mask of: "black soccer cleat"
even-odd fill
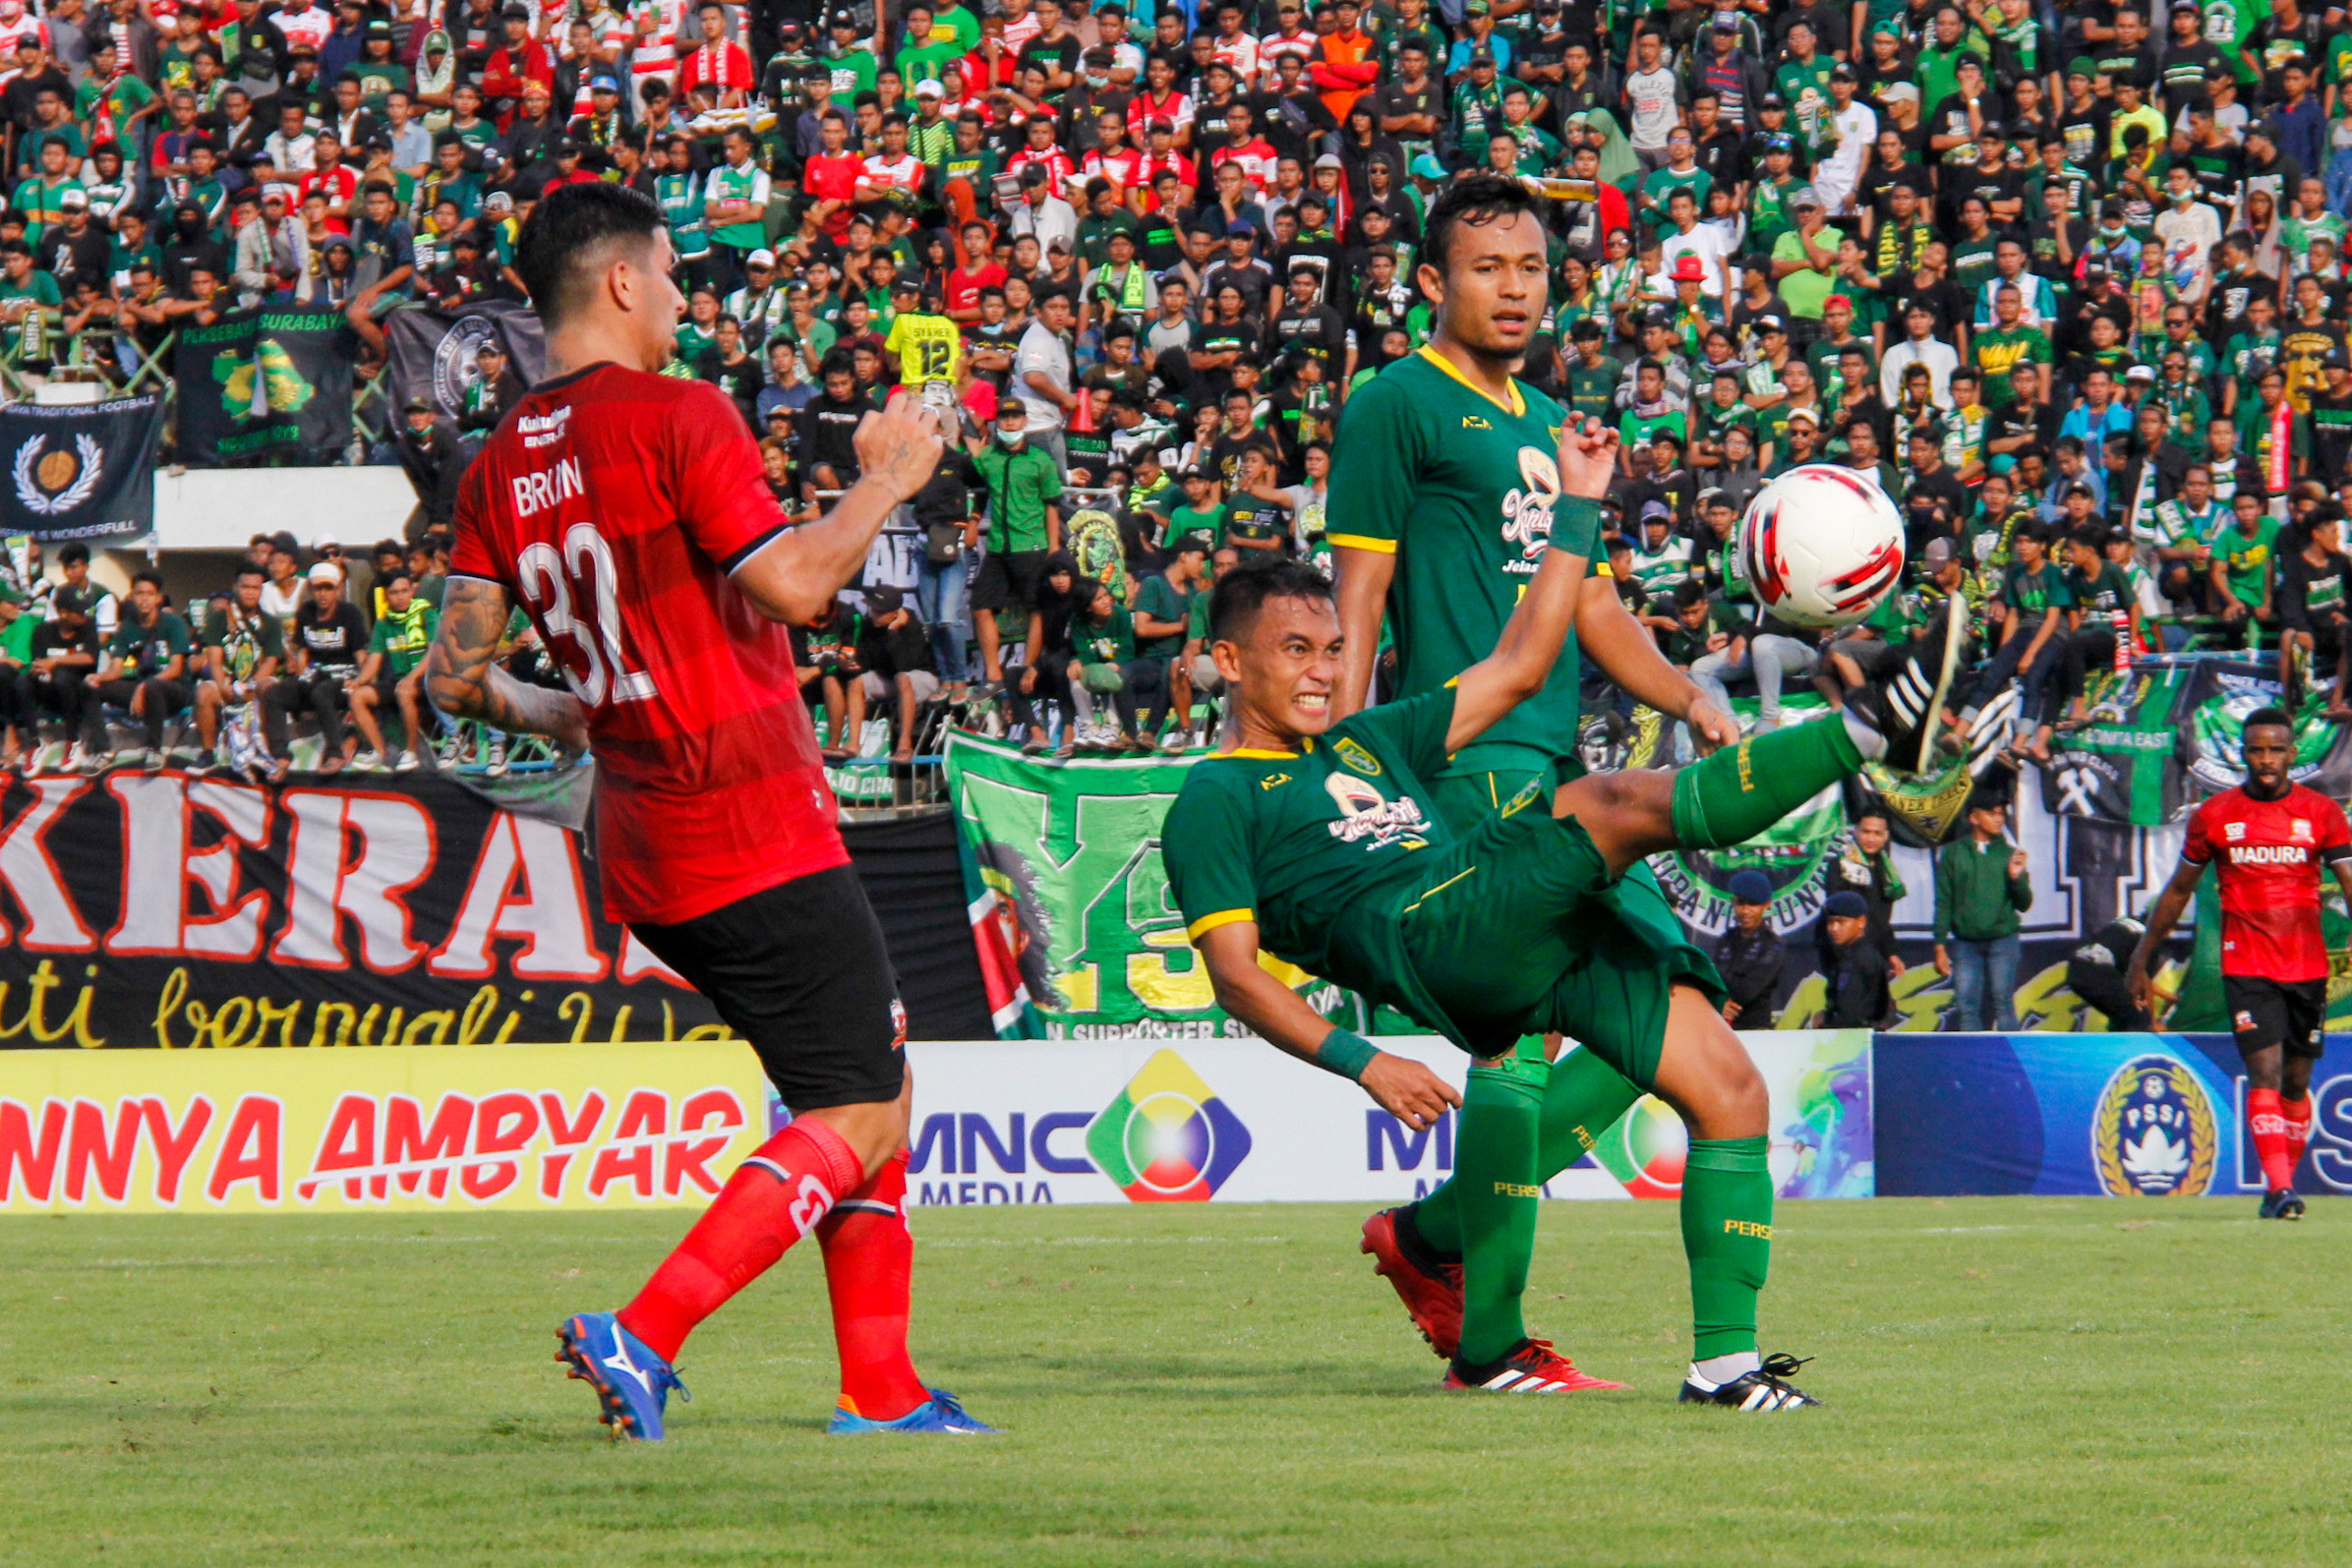
[[[1747,1413],[1771,1413],[1819,1406],[1824,1402],[1795,1388],[1786,1379],[1812,1358],[1799,1359],[1782,1352],[1765,1358],[1760,1367],[1718,1385],[1706,1382],[1693,1367],[1677,1395],[1680,1403],[1707,1404]]]
[[[2307,1211],[2304,1199],[2290,1189],[2281,1189],[2265,1194],[2259,1211],[2259,1219],[2301,1220]]]
[[[1900,772],[1917,774],[1933,771],[1942,760],[1938,752],[1945,735],[1944,716],[1965,647],[1967,607],[1961,595],[1948,596],[1941,619],[1915,639],[1909,654],[1890,680],[1852,692],[1848,700],[1854,713],[1887,741],[1886,766]]]

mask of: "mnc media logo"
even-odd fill
[[[1088,1127],[1085,1145],[1098,1168],[1134,1201],[1205,1201],[1222,1186],[1251,1150],[1247,1129],[1174,1050],[1163,1049],[1156,1053]]]

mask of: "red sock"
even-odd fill
[[[2294,1161],[2290,1158],[2288,1126],[2279,1090],[2253,1087],[2248,1093],[2247,1106],[2248,1125],[2268,1191],[2276,1191],[2290,1187]]]
[[[862,1165],[841,1135],[822,1122],[802,1118],[787,1127],[745,1160],[707,1210],[619,1316],[621,1325],[659,1355],[672,1362],[692,1329],[771,1265],[794,1243],[816,1228],[837,1200],[864,1184]]]
[[[817,1230],[823,1253],[841,1371],[840,1408],[871,1419],[890,1420],[908,1413],[930,1397],[911,1363],[908,1344],[913,1244],[904,1210],[909,1150],[902,1148],[861,1189],[845,1196]]]
[[[2287,1144],[2287,1166],[2290,1173],[2300,1165],[2310,1138],[2313,1116],[2313,1102],[2307,1092],[2301,1099],[2281,1099]]]

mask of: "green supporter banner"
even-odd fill
[[[990,1010],[1001,1038],[1110,1038],[1147,1034],[1201,1038],[1247,1033],[1216,1007],[1205,966],[1191,946],[1168,887],[1159,851],[1159,827],[1182,784],[1191,760],[1179,757],[1052,760],[1026,755],[1016,747],[956,731],[945,749],[945,765],[957,810],[967,889]],[[1354,993],[1268,958],[1264,963],[1325,1016],[1356,1030],[1369,1029],[1368,1011]]]
[[[2054,737],[2052,766],[2040,770],[2044,804],[2053,814],[2150,827],[2180,820],[2196,801],[2243,783],[2238,743],[2245,716],[2282,700],[2273,660],[2162,656],[2143,659],[2126,671],[2099,670],[2087,682],[2087,726]],[[2340,800],[2352,783],[2352,730],[2318,719],[2325,698],[2314,691],[2300,703],[2294,780]]]
[[[231,313],[210,324],[182,329],[175,350],[177,461],[190,466],[216,467],[262,463],[280,453],[302,465],[339,463],[352,438],[352,335],[342,313],[324,309],[283,308]]]

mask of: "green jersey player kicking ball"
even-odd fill
[[[1430,209],[1420,283],[1437,308],[1431,343],[1358,391],[1340,428],[1329,513],[1347,656],[1333,713],[1343,718],[1366,703],[1383,614],[1396,643],[1402,696],[1441,690],[1491,652],[1546,552],[1561,491],[1555,460],[1566,412],[1511,376],[1546,310],[1545,233],[1534,197],[1513,180],[1476,176],[1454,183]],[[1544,1041],[1528,1039],[1502,1058],[1472,1067],[1458,1123],[1456,1178],[1421,1203],[1372,1216],[1363,1243],[1440,1355],[1483,1366],[1527,1341],[1521,1306],[1535,1233],[1536,1201],[1485,1168],[1514,1162],[1529,1139],[1540,1143],[1545,1178],[1579,1158],[1642,1092],[1592,1049],[1548,1064]],[[1737,737],[1736,726],[1664,658],[1606,579],[1584,581],[1571,634],[1542,688],[1449,759],[1429,783],[1428,808],[1463,836],[1530,787],[1577,775],[1580,643],[1617,686],[1670,718],[1686,721],[1701,756]],[[1646,867],[1635,866],[1606,900],[1626,934],[1637,937],[1641,965],[1707,990],[1717,982],[1711,962],[1691,945]],[[1632,1036],[1621,1049],[1657,1039],[1668,988],[1643,986],[1640,1007],[1626,1008],[1613,975],[1593,975],[1609,994],[1573,1011],[1603,1014]],[[1514,1383],[1543,1389],[1607,1386],[1554,1354],[1542,1378]]]
[[[1457,1100],[1436,1074],[1331,1025],[1259,963],[1265,951],[1419,1018],[1482,1060],[1503,1058],[1526,1035],[1566,1032],[1678,1111],[1692,1134],[1680,1208],[1692,1287],[1696,1349],[1681,1397],[1753,1412],[1814,1404],[1786,1380],[1797,1363],[1756,1355],[1756,1299],[1767,1274],[1774,1191],[1765,1165],[1767,1099],[1762,1079],[1716,1007],[1721,989],[1710,970],[1660,965],[1651,940],[1611,901],[1628,870],[1653,852],[1742,842],[1874,756],[1909,762],[1932,751],[1951,678],[1949,623],[1915,644],[1896,684],[1919,700],[1898,704],[1877,689],[1857,689],[1843,720],[1762,734],[1685,769],[1586,776],[1556,786],[1538,778],[1470,831],[1458,834],[1432,808],[1429,779],[1544,689],[1575,619],[1617,442],[1615,435],[1590,419],[1560,446],[1551,541],[1493,652],[1447,684],[1333,723],[1330,708],[1347,653],[1329,579],[1300,562],[1252,563],[1221,578],[1210,603],[1210,654],[1229,689],[1226,745],[1195,765],[1162,829],[1166,873],[1223,1008],[1281,1049],[1362,1083],[1378,1104],[1420,1130]],[[1548,1392],[1555,1357],[1529,1340],[1479,1364],[1453,1356],[1447,1385],[1507,1391],[1529,1380]],[[1539,1187],[1538,1146],[1525,1138],[1486,1178],[1519,1199]]]

